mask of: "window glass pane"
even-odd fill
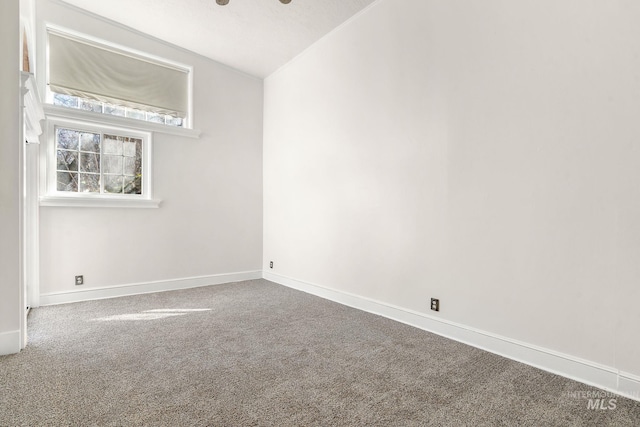
[[[113,154],[122,155],[123,151],[123,145],[119,137],[111,135],[106,135],[105,133],[103,144],[103,152],[106,154]]]
[[[117,116],[123,117],[126,116],[126,111],[125,107],[122,107],[110,104],[105,104],[104,109],[104,113],[112,115]]]
[[[79,132],[73,130],[61,128],[56,128],[56,135],[57,147],[63,149],[78,150],[78,138]]]
[[[116,174],[121,175],[123,172],[123,157],[118,155],[103,155],[103,173],[110,174]]]
[[[57,172],[57,191],[74,192],[78,192],[78,174],[71,172]]]
[[[100,134],[88,133],[80,133],[80,151],[86,151],[98,153],[100,152]]]
[[[90,111],[98,113],[102,113],[103,110],[101,102],[82,98],[78,98],[78,108],[82,110]]]
[[[156,123],[164,124],[165,122],[165,116],[159,114],[147,112],[146,117],[146,121]]]
[[[80,171],[83,172],[100,173],[100,155],[93,153],[80,153]]]
[[[137,163],[135,158],[133,157],[124,157],[124,167],[123,174],[131,176],[136,175],[140,173],[140,169],[139,165],[135,164]]]
[[[78,152],[74,151],[58,150],[57,153],[57,170],[62,171],[78,171]]]
[[[142,194],[142,180],[140,175],[135,177],[127,176],[124,177],[124,194]]]
[[[123,176],[112,176],[108,175],[104,177],[105,181],[105,185],[104,190],[108,193],[123,193]]]
[[[142,142],[144,142],[140,139],[137,139],[135,140],[136,144],[136,153],[135,155],[136,159],[140,161],[141,163],[142,155]]]
[[[69,108],[77,108],[78,103],[78,99],[77,97],[54,93],[53,98],[53,104],[56,105],[63,106]]]
[[[134,157],[136,154],[136,143],[132,140],[128,138],[127,137],[128,141],[124,142],[123,145],[123,155],[129,157]]]
[[[127,108],[126,115],[126,117],[141,120],[145,120],[145,113],[144,111],[135,109]]]
[[[183,126],[183,119],[178,117],[166,116],[166,124],[172,126],[180,127]]]
[[[81,173],[79,180],[80,181],[79,190],[81,192],[100,193],[100,175],[96,174],[89,174]]]

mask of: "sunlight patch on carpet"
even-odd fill
[[[182,316],[187,314],[201,312],[211,311],[211,309],[154,309],[150,310],[146,310],[140,313],[134,313],[114,315],[90,320],[95,321],[127,321],[150,320],[155,320],[178,316]]]

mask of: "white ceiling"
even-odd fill
[[[215,0],[63,0],[68,3],[200,54],[249,74],[263,78],[269,75],[300,53],[313,43],[376,0],[293,0],[287,6],[276,0],[231,0],[227,6],[218,6]]]

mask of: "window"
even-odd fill
[[[56,174],[56,187],[57,191],[74,193],[79,192],[99,194],[142,194],[142,138],[130,136],[113,135],[105,133],[98,133],[63,127],[55,127],[56,157],[57,161]]]
[[[152,200],[150,167],[151,133],[87,123],[56,118],[49,118],[47,149],[46,194],[42,199],[43,205],[104,206],[135,206],[152,207],[157,206],[159,202]]]
[[[48,28],[47,93],[47,102],[53,105],[107,116],[138,120],[179,128],[190,128],[189,116],[191,91],[191,68],[105,42],[53,28]]]

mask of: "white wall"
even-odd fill
[[[640,375],[640,309],[640,110],[640,4],[632,0],[609,1],[581,0],[523,2],[489,1],[382,0],[324,39],[265,81],[264,160],[264,268],[278,275],[399,306],[636,375]],[[441,313],[429,312],[429,297],[440,297]]]
[[[50,23],[194,67],[194,127],[203,131],[199,140],[159,134],[154,135],[153,146],[154,196],[163,200],[160,209],[110,209],[42,207],[40,228],[41,244],[41,294],[47,294],[139,283],[260,270],[261,266],[262,234],[262,81],[242,74],[221,65],[113,25],[79,13],[56,2],[38,0],[37,5],[38,30],[41,34],[45,21]],[[74,275],[84,275],[85,285],[79,288],[74,285]],[[41,72],[37,77],[42,84],[44,77]],[[44,69],[40,55],[39,71]]]
[[[20,309],[21,305],[20,292],[20,204],[19,181],[20,177],[19,104],[20,67],[19,58],[19,0],[2,0],[0,4],[0,66],[0,126],[0,355],[20,351]]]

